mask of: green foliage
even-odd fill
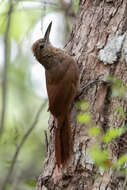
[[[82,123],[86,123],[86,124],[90,123],[91,120],[91,116],[88,110],[89,106],[89,104],[90,103],[86,102],[80,101],[82,102],[77,102],[76,105],[77,108],[81,110],[82,111],[78,114],[77,118],[78,122]]]
[[[88,102],[80,101],[82,102],[77,102],[76,104],[77,108],[83,111],[84,111],[88,110],[89,106],[89,103]]]
[[[119,136],[125,131],[124,128],[117,128],[113,129],[109,129],[103,137],[103,141],[106,143],[108,143],[118,136]]]
[[[98,136],[100,134],[100,130],[99,126],[95,126],[91,128],[90,127],[89,134],[92,136]]]
[[[105,149],[104,147],[103,151],[97,143],[93,146],[90,147],[89,150],[91,157],[96,165],[104,169],[114,168],[115,169],[121,169],[122,165],[127,161],[127,156],[126,154],[122,156],[121,156],[114,164],[110,158],[110,155],[108,149],[106,149],[108,143],[112,143],[110,142],[117,137],[118,137],[124,133],[126,129],[126,127],[113,128],[108,130],[107,131],[104,135],[101,135],[101,127],[99,126],[94,126],[89,129],[89,135],[95,138],[98,138],[99,136],[100,145],[102,144],[104,145],[105,143]],[[77,108],[81,110],[77,117],[78,122],[82,123],[83,124],[90,124],[91,120],[91,116],[89,112],[89,104],[85,102],[78,102],[77,104]],[[118,115],[124,119],[126,119],[126,115],[122,106],[117,106],[114,108],[116,112],[117,110]],[[120,85],[121,84],[120,80],[118,80],[118,84]],[[95,141],[98,142],[98,141],[99,140]]]
[[[77,13],[79,5],[79,0],[72,0],[72,5],[75,12],[76,13]]]
[[[6,189],[9,190],[11,186],[10,184],[6,184]]]
[[[91,117],[89,113],[82,113],[78,114],[77,118],[80,123],[86,123],[86,124],[90,123],[91,119]]]
[[[15,42],[15,48],[10,50],[13,54],[15,50],[17,53],[15,57],[13,57],[13,62],[11,55],[10,58],[11,58],[8,63],[7,82],[7,106],[4,131],[2,136],[0,139],[0,172],[1,170],[0,179],[1,182],[0,187],[7,174],[9,169],[12,163],[12,159],[17,148],[21,140],[33,121],[34,117],[40,106],[43,101],[42,97],[37,95],[33,81],[31,78],[31,71],[32,63],[30,66],[31,60],[31,53],[22,51],[23,47],[19,42],[26,36],[26,34],[30,37],[29,35],[33,26],[39,18],[40,20],[41,10],[31,9],[27,10],[22,8],[18,6],[19,1],[15,1],[15,2],[11,17],[10,32],[9,39],[15,39],[13,40],[9,40],[10,44],[10,48],[12,48]],[[19,183],[20,185],[15,189],[28,189],[32,189],[36,185],[30,179],[35,177],[42,167],[42,162],[45,156],[44,135],[44,131],[47,127],[47,123],[49,113],[46,112],[47,107],[43,111],[35,129],[32,133],[27,139],[18,156],[11,179],[11,183],[17,176],[17,170],[20,174],[21,178]],[[2,1],[0,4],[0,34],[2,39],[7,25],[8,15],[8,5],[7,1]],[[28,183],[22,188],[25,180],[21,177],[24,176]],[[6,189],[10,189],[12,185],[8,183],[6,186]],[[0,84],[0,106],[1,104],[1,94],[2,87]],[[0,66],[0,73],[4,72],[3,71],[1,65]],[[29,45],[27,50],[31,49],[31,45]],[[0,80],[3,80],[1,75]]]
[[[30,180],[29,180],[25,182],[26,185],[30,187],[36,187],[36,181]]]
[[[40,13],[36,11],[36,12],[32,10],[30,10],[27,12],[24,10],[17,10],[13,13],[12,17],[11,30],[11,34],[13,38],[14,36],[14,39],[18,41],[20,38],[21,40],[23,36],[24,37],[28,31],[37,20],[40,16]]]
[[[97,166],[105,168],[107,167],[106,162],[108,160],[109,156],[107,151],[106,150],[102,150],[98,147],[100,146],[94,145],[96,146],[92,146],[90,150],[90,154],[92,158],[97,165]]]
[[[17,4],[16,4],[13,9],[11,23],[10,31],[11,37],[12,37],[17,41],[21,40],[27,33],[33,25],[38,19],[41,15],[41,12],[37,10],[33,11],[32,9],[28,9],[30,10],[28,11],[19,8]],[[0,8],[0,34],[3,34],[5,31],[8,18],[8,7],[9,9],[8,3],[3,3],[3,4]]]
[[[127,163],[127,154],[125,154],[121,156],[116,162],[113,166],[113,167],[118,169],[124,164],[125,164],[126,161]]]

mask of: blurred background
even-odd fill
[[[52,21],[53,23],[50,38],[51,43],[55,46],[61,48],[66,44],[72,29],[72,25],[78,9],[78,0],[0,0],[0,189],[3,190],[7,189],[12,190],[28,190],[35,189],[36,181],[43,167],[43,162],[46,154],[45,145],[45,137],[44,130],[47,130],[48,135],[48,124],[49,112],[47,112],[48,104],[47,102],[46,104],[47,96],[45,81],[44,69],[35,59],[32,54],[31,49],[33,42],[40,38],[42,38],[48,25]]]

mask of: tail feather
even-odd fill
[[[72,136],[70,124],[69,120],[68,115],[64,117],[64,121],[63,119],[61,123],[61,120],[57,120],[57,128],[55,130],[55,150],[56,162],[59,168],[60,164],[65,165],[70,157],[70,155],[72,151]]]
[[[56,162],[58,166],[58,167],[62,164],[61,159],[61,147],[60,134],[60,130],[57,126],[57,128],[55,128],[55,152]]]

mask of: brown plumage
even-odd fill
[[[32,49],[34,55],[39,62],[41,64],[45,67],[46,83],[49,101],[49,109],[53,116],[56,121],[57,125],[55,129],[55,152],[56,162],[58,166],[59,168],[61,164],[65,165],[70,156],[72,149],[72,139],[70,122],[69,120],[71,108],[75,95],[76,95],[79,83],[79,71],[76,63],[73,58],[66,53],[62,50],[54,47],[50,44],[49,40],[49,36],[51,28],[52,22],[51,22],[48,27],[45,34],[44,38],[38,40],[33,44]]]

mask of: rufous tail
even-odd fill
[[[70,124],[69,117],[68,113],[64,118],[65,119],[59,118],[57,120],[57,127],[55,129],[55,150],[56,164],[57,164],[59,168],[61,164],[63,167],[67,162],[70,157],[70,155],[72,151],[72,136]]]

